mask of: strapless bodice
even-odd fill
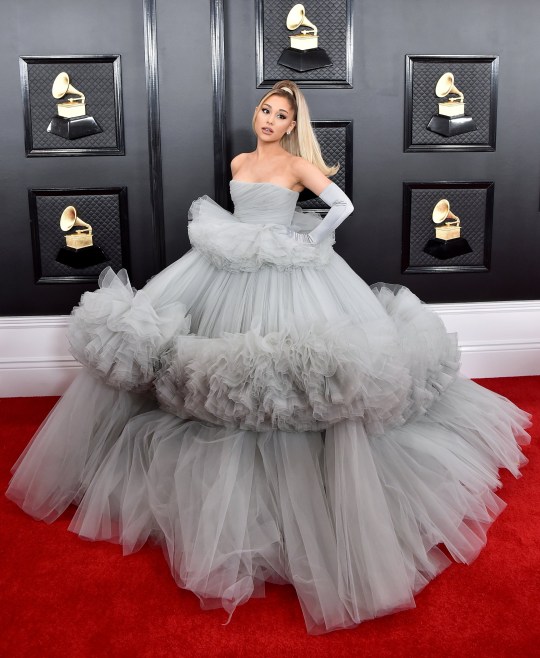
[[[292,222],[299,194],[293,190],[271,183],[259,183],[231,180],[230,187],[231,195],[234,205],[234,217],[239,221],[254,224],[281,224],[289,227]]]
[[[287,270],[302,267],[325,267],[335,255],[332,248],[334,241],[333,234],[326,237],[321,243],[315,244],[293,239],[289,229],[298,232],[310,231],[320,224],[321,219],[316,213],[303,211],[295,206],[300,193],[272,183],[247,182],[231,180],[230,190],[236,208],[233,215],[207,196],[195,200],[190,207],[188,231],[192,247],[202,254],[218,268],[232,271],[253,272],[265,267],[273,267],[279,270]]]

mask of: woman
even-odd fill
[[[72,502],[79,505],[69,528],[86,538],[121,542],[126,553],[135,551],[150,537],[161,544],[177,583],[198,595],[204,608],[222,606],[229,612],[263,590],[265,581],[294,584],[309,632],[318,633],[354,626],[364,620],[415,605],[413,595],[450,563],[438,546],[443,543],[456,561],[471,562],[485,543],[485,529],[505,505],[493,492],[499,487],[498,468],[507,467],[515,476],[526,461],[516,442],[526,443],[528,416],[508,401],[457,375],[459,359],[455,340],[407,288],[378,286],[372,291],[332,249],[334,229],[354,210],[349,200],[329,178],[338,168],[325,165],[311,127],[305,98],[294,83],[283,80],[262,98],[253,118],[257,150],[237,156],[232,163],[233,216],[205,196],[191,205],[189,233],[193,249],[135,293],[124,273],[102,272],[99,291],[85,293],[72,315],[69,337],[74,355],[86,366],[48,417],[16,465],[7,495],[34,517],[52,521]],[[299,191],[307,187],[331,206],[325,218],[295,210]]]

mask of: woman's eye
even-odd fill
[[[262,112],[266,114],[270,112],[269,111],[267,108],[263,108],[262,111]]]
[[[286,119],[286,117],[284,115],[280,114],[277,115],[279,119]]]

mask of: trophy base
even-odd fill
[[[444,240],[437,238],[428,240],[422,251],[440,260],[445,260],[469,253],[473,251],[466,239],[462,238],[458,238],[449,240]]]
[[[109,260],[101,249],[95,246],[90,246],[79,249],[75,249],[70,247],[61,247],[56,257],[56,261],[70,267],[80,269],[99,264]]]
[[[427,129],[443,136],[449,137],[474,131],[478,128],[471,116],[466,115],[451,117],[436,114],[438,115],[433,115],[427,127]]]
[[[307,50],[300,50],[289,47],[283,50],[278,62],[281,65],[299,72],[303,72],[316,69],[332,66],[332,62],[324,49],[320,48],[315,48]]]
[[[55,115],[47,128],[47,132],[54,134],[68,140],[78,139],[84,137],[103,132],[103,130],[92,116],[87,115],[76,117],[66,118]]]

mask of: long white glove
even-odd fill
[[[322,200],[330,206],[325,218],[310,233],[298,233],[291,230],[291,237],[297,241],[315,244],[319,243],[336,229],[354,210],[353,205],[348,197],[336,184],[332,182],[318,195]]]

